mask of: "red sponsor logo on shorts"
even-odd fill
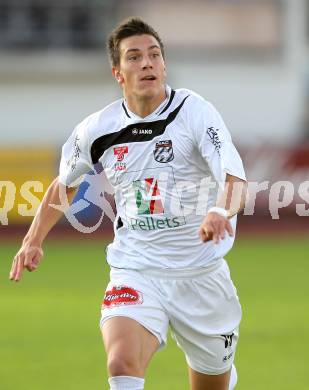
[[[104,299],[102,303],[103,307],[109,307],[125,305],[129,305],[140,304],[143,302],[142,295],[140,292],[130,287],[126,286],[112,286],[114,287],[110,290],[106,291]]]

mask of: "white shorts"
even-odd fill
[[[170,325],[173,336],[180,348],[184,351],[188,365],[196,371],[207,374],[216,375],[229,371],[233,362],[238,338],[238,328],[241,318],[241,308],[236,290],[230,277],[229,269],[226,261],[222,259],[210,267],[197,270],[160,270],[142,271],[119,269],[112,268],[109,282],[102,305],[102,315],[100,325],[110,318],[117,316],[124,316],[136,320],[158,338],[161,347],[166,344],[168,328]]]

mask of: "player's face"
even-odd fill
[[[164,88],[166,76],[164,59],[163,59],[159,43],[157,41],[153,36],[144,34],[123,39],[120,43],[120,63],[119,67],[113,69],[113,74],[123,89],[125,96],[133,96],[140,99],[152,98],[160,94]]]

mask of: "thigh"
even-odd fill
[[[241,309],[235,288],[230,278],[229,271],[226,263],[224,261],[222,266],[214,272],[200,276],[189,281],[185,281],[186,285],[185,293],[181,299],[175,300],[176,304],[172,309],[172,314],[170,319],[174,337],[178,344],[185,352],[187,363],[193,370],[203,374],[216,375],[224,374],[230,370],[234,359],[238,337],[238,328],[241,317]],[[181,307],[177,305],[181,301]],[[184,291],[184,285],[181,290]]]
[[[108,359],[109,365],[113,365],[116,370],[115,365],[116,364],[119,370],[123,369],[123,365],[129,365],[129,372],[139,376],[143,376],[146,368],[151,358],[160,345],[156,336],[155,336],[135,320],[126,317],[118,316],[105,321],[102,327],[102,332],[103,340]]]

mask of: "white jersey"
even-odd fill
[[[216,244],[211,241],[203,244],[198,235],[199,227],[209,208],[215,205],[218,190],[225,179],[227,173],[245,180],[245,175],[241,159],[232,142],[231,137],[220,115],[212,105],[194,92],[186,89],[173,90],[167,86],[167,98],[152,114],[142,118],[131,112],[123,99],[117,100],[102,110],[91,115],[79,124],[63,147],[59,178],[62,183],[71,186],[81,182],[85,173],[96,163],[101,163],[108,179],[115,190],[115,199],[117,210],[117,216],[114,224],[115,236],[113,243],[108,246],[107,261],[112,267],[132,269],[202,268],[209,265],[225,255],[232,247],[234,238],[227,235],[225,239]],[[236,230],[236,216],[229,221]]]

